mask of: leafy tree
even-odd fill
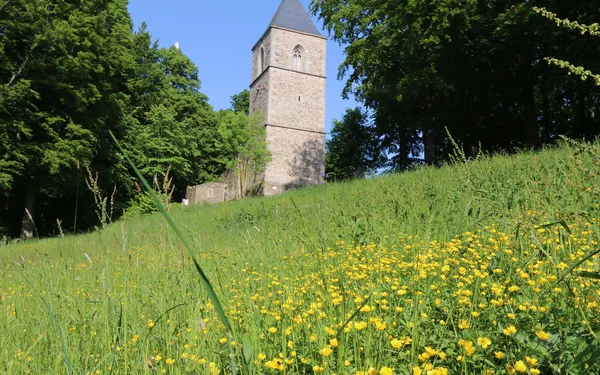
[[[250,94],[249,90],[246,89],[241,92],[231,97],[231,109],[236,113],[244,113],[247,115],[249,114]]]
[[[107,130],[118,126],[126,96],[122,94],[126,73],[132,62],[130,58],[131,24],[124,0],[99,1],[93,0],[80,3],[31,0],[7,1],[0,11],[0,48],[3,52],[0,61],[0,122],[5,130],[0,137],[1,172],[0,181],[4,195],[10,195],[21,207],[23,218],[21,232],[23,239],[33,236],[33,221],[42,226],[57,219],[46,214],[55,214],[50,210],[38,211],[37,197],[42,193],[46,198],[45,205],[72,197],[70,185],[74,182],[78,163],[93,159],[102,145],[107,145]]]
[[[426,164],[438,163],[447,157],[450,143],[443,129],[448,128],[455,139],[464,145],[468,156],[482,147],[486,150],[515,150],[522,147],[536,147],[543,143],[554,141],[560,135],[590,138],[600,134],[598,122],[598,93],[593,83],[566,77],[542,62],[545,56],[560,56],[562,61],[579,61],[591,71],[600,71],[600,41],[591,39],[566,37],[546,23],[533,11],[533,4],[554,9],[562,18],[575,19],[581,24],[600,18],[600,9],[590,2],[580,1],[567,2],[555,0],[520,1],[496,0],[485,2],[470,0],[397,1],[393,0],[312,0],[312,12],[321,18],[334,39],[345,46],[346,57],[339,71],[339,76],[348,78],[343,95],[353,94],[373,113],[374,125],[384,153],[391,155],[390,164],[391,169],[404,169],[414,164],[416,156],[423,155]]]
[[[266,133],[263,123],[263,117],[261,113],[257,112],[250,116],[242,112],[224,111],[219,121],[219,130],[220,140],[218,149],[222,157],[227,161],[226,168],[229,172],[225,177],[229,186],[235,190],[235,196],[241,198],[258,193],[262,187],[262,182],[266,165],[270,160],[271,156],[268,150],[266,139]]]
[[[132,94],[131,110],[128,118],[127,143],[132,150],[133,160],[147,179],[152,180],[156,175],[163,176],[170,167],[176,191],[175,196],[180,199],[187,186],[217,179],[225,171],[223,163],[219,162],[220,155],[215,152],[216,143],[218,139],[216,115],[208,103],[207,97],[200,92],[200,81],[198,77],[198,68],[177,48],[159,49],[143,24],[141,29],[134,37],[136,48],[137,72],[129,84]]]
[[[378,146],[378,140],[371,126],[369,126],[369,117],[367,112],[358,108],[347,109],[341,121],[334,120],[333,127],[331,134],[331,139],[327,141],[326,168],[326,179],[330,181],[337,181],[364,177],[367,173],[376,171],[380,167],[382,162],[381,153]]]
[[[139,162],[138,167],[143,175],[147,176],[164,175],[170,167],[177,172],[180,177],[183,178],[190,175],[191,171],[190,163],[185,154],[186,144],[189,140],[185,132],[185,128],[183,123],[176,120],[177,113],[173,107],[167,107],[163,104],[154,106],[145,115],[147,119],[147,123],[139,128],[136,134],[134,147],[139,156]]]
[[[163,179],[168,170],[176,187],[174,199],[181,198],[186,186],[216,180],[235,166],[233,160],[239,155],[223,152],[221,145],[230,141],[222,138],[219,119],[200,90],[198,67],[176,47],[160,49],[144,24],[134,33],[124,0],[92,0],[81,3],[22,0],[4,2],[0,7],[0,198],[0,232],[29,238],[33,235],[33,222],[43,236],[56,229],[56,219],[60,217],[64,229],[72,225],[74,231],[96,226],[95,213],[100,197],[111,196],[110,210],[117,215],[139,199],[133,175],[108,136],[109,129],[120,139],[148,179]],[[88,166],[95,177],[93,194],[86,187],[84,166]],[[240,93],[236,102],[243,108],[244,93]]]
[[[445,43],[452,28],[464,26],[466,17],[476,5],[477,1],[438,0],[423,2],[418,1],[358,0],[349,2],[337,0],[315,0],[312,8],[324,21],[325,26],[332,33],[335,40],[346,45],[346,58],[340,69],[340,77],[350,75],[343,93],[347,96],[352,93],[368,107],[376,111],[377,124],[384,136],[398,136],[406,141],[388,142],[402,149],[402,154],[410,154],[413,146],[405,143],[420,137],[426,163],[433,164],[437,159],[438,140],[443,127],[437,112],[451,88],[446,78],[439,73],[438,63],[445,55]],[[395,117],[396,121],[384,122],[380,119]]]

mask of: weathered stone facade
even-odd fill
[[[230,195],[228,189],[228,185],[224,183],[209,183],[200,185],[188,187],[186,193],[186,198],[190,204],[209,203],[221,203],[233,199]]]
[[[261,111],[264,116],[268,145],[272,158],[265,171],[265,195],[278,194],[288,189],[310,184],[323,184],[325,151],[325,102],[326,80],[326,38],[318,34],[308,16],[304,13],[304,22],[309,22],[315,32],[311,33],[274,25],[275,19],[264,35],[253,48],[253,60],[250,105],[250,112]],[[285,6],[298,6],[294,0],[284,0],[276,17]]]

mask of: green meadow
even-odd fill
[[[451,165],[362,180],[303,189],[275,197],[231,202],[214,206],[170,207],[171,214],[211,282],[234,331],[230,337],[202,285],[189,253],[160,214],[136,218],[127,216],[103,229],[89,234],[0,246],[0,375],[45,374],[319,374],[385,375],[398,374],[600,374],[600,255],[600,143],[564,142],[555,148],[467,160],[457,151]]]

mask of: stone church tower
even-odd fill
[[[288,189],[306,185],[323,184],[325,151],[325,102],[326,80],[326,38],[322,36],[311,20],[299,0],[283,0],[266,31],[253,48],[253,62],[250,101],[250,113],[261,111],[264,116],[268,145],[272,158],[265,171],[264,195],[272,195],[281,193]]]

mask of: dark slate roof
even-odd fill
[[[307,13],[304,7],[299,0],[283,0],[280,6],[270,24],[271,26],[275,26],[321,36],[319,30],[317,29]]]

